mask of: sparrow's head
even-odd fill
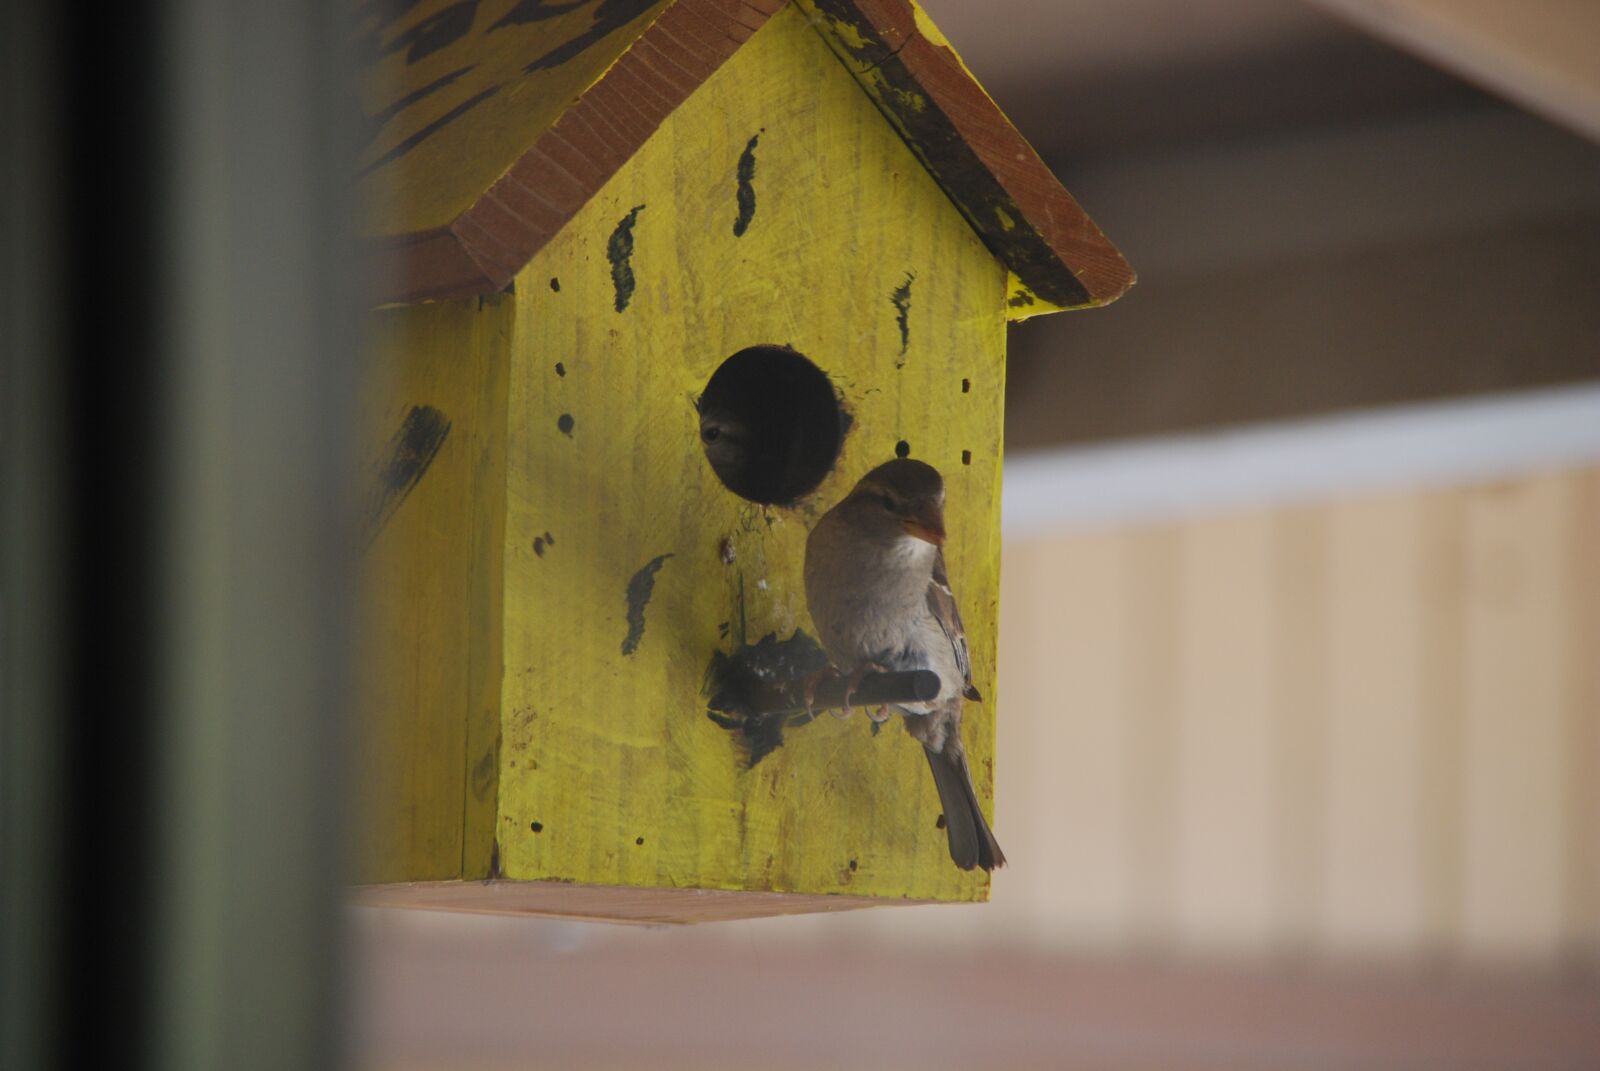
[[[701,405],[699,415],[700,437],[706,453],[714,468],[726,480],[739,481],[750,467],[756,448],[750,430],[744,422],[721,408]]]
[[[926,463],[911,459],[896,459],[878,466],[861,479],[845,501],[858,524],[889,540],[907,536],[940,547],[945,541],[943,512],[944,496],[943,480],[938,471]]]

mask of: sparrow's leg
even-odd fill
[[[808,676],[804,682],[803,697],[805,709],[808,719],[815,717],[814,707],[816,692],[822,681],[831,674],[837,675],[831,666],[826,666]]]
[[[842,706],[842,714],[834,715],[842,719],[848,718],[854,713],[849,700],[868,672],[890,672],[887,668],[875,662],[866,662],[856,668],[847,680],[844,688]]]

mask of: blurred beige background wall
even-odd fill
[[[1541,472],[1463,487],[1356,494],[1330,501],[1027,539],[1007,545],[1002,634],[1000,825],[1017,866],[996,883],[996,900],[1017,936],[1124,951],[1154,948],[1339,957],[1595,962],[1600,946],[1600,554],[1600,468]]]

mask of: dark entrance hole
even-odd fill
[[[762,345],[740,350],[723,362],[710,379],[698,401],[700,442],[714,471],[728,489],[749,500],[767,504],[788,504],[818,486],[834,465],[841,448],[844,419],[827,375],[803,355],[786,347]]]

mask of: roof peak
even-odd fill
[[[742,46],[788,0],[591,0],[550,9],[523,2],[472,39],[470,19],[443,47],[487,50],[500,44],[494,31],[527,23],[553,41],[524,72],[534,74],[573,60],[583,80],[569,103],[533,134],[509,168],[484,187],[445,225],[370,240],[383,284],[382,300],[411,301],[501,290],[643,144],[684,100]],[[1125,291],[1135,278],[1124,260],[984,91],[915,0],[792,0],[1013,278],[1009,301],[1013,320],[1046,311],[1108,303]],[[395,31],[382,51],[389,55],[411,42],[410,64],[430,25],[437,36],[443,9]],[[498,84],[477,91],[441,117],[447,122],[498,91]],[[422,89],[473,70],[479,65],[451,66],[469,54],[433,60],[449,70]],[[368,168],[396,157],[394,149]]]

